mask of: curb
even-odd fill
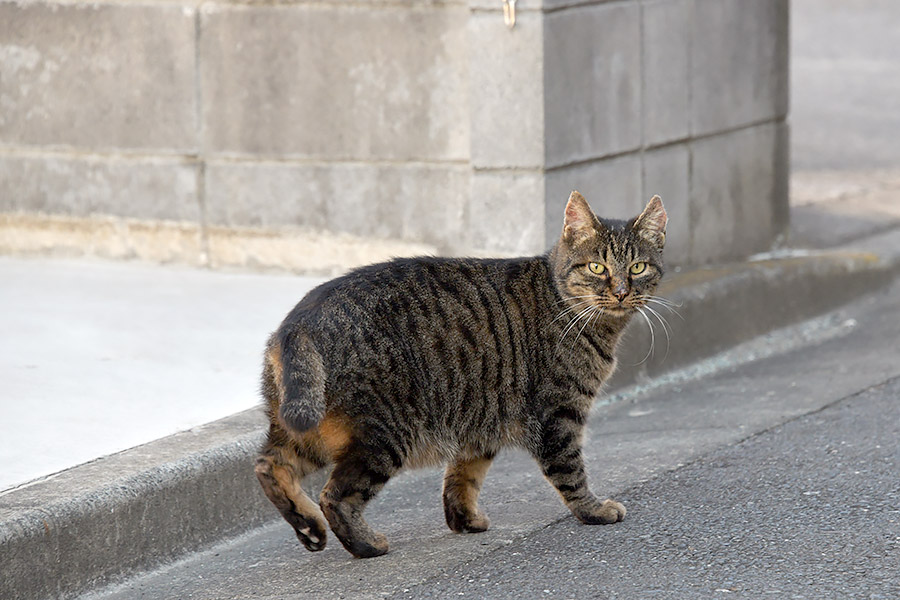
[[[132,571],[149,569],[279,517],[260,491],[251,467],[266,427],[261,410],[254,409],[58,473],[0,494],[0,550],[4,572],[0,582],[0,597],[25,600],[70,597],[123,578]],[[659,352],[635,368],[647,352],[649,337],[645,327],[633,326],[620,353],[620,371],[608,387],[612,389],[679,367],[776,328],[825,312],[890,283],[900,272],[900,262],[868,253],[846,252],[800,253],[674,275],[659,293],[681,304],[679,317],[668,318],[672,331],[667,353]]]
[[[610,382],[609,390],[651,378],[709,356],[767,332],[823,313],[847,303],[863,294],[888,285],[900,272],[900,260],[893,256],[889,261],[873,253],[852,251],[824,252],[793,251],[779,258],[768,257],[728,266],[693,270],[668,279],[662,285],[659,294],[680,304],[676,315],[656,308],[670,325],[667,339],[662,325],[654,319],[655,345],[650,356],[651,335],[642,319],[634,319],[637,324],[630,327],[620,352],[619,369]]]
[[[0,549],[4,574],[0,581],[0,598],[34,599],[70,597],[106,583],[123,574],[173,560],[187,552],[261,524],[273,517],[261,500],[249,457],[255,455],[263,436],[265,419],[260,410],[250,410],[40,479],[0,495]]]

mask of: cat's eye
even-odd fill
[[[634,275],[638,275],[646,271],[647,267],[647,262],[637,262],[630,266],[630,272]]]
[[[588,263],[589,270],[593,273],[598,275],[606,273],[606,267],[602,264],[594,262]]]

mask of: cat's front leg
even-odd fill
[[[541,468],[544,475],[557,490],[568,507],[576,518],[587,524],[607,524],[622,521],[627,513],[623,504],[610,499],[600,500],[589,490],[581,448],[586,412],[574,408],[562,407],[553,411],[540,425],[539,443],[533,453]]]

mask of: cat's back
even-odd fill
[[[511,300],[529,303],[520,290],[535,290],[546,277],[547,268],[543,257],[512,259],[493,259],[414,257],[394,260],[362,267],[322,284],[308,293],[287,316],[282,326],[298,324],[313,330],[338,324],[347,329],[389,327],[393,330],[407,326],[414,326],[421,332],[435,326],[439,330],[450,322],[483,318],[508,308]]]
[[[532,382],[541,324],[547,320],[542,307],[553,306],[549,269],[544,257],[509,259],[431,258],[427,257],[396,260],[360,268],[317,287],[301,300],[281,325],[281,336],[298,326],[313,340],[329,375],[329,390],[355,386],[361,379],[404,387],[390,392],[404,396],[414,388],[430,395],[485,395],[483,390],[470,389],[477,382],[492,390],[506,389],[513,395],[521,393]]]

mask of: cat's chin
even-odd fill
[[[637,310],[634,307],[620,306],[616,307],[608,308],[604,309],[604,314],[610,317],[615,318],[625,318],[629,316]]]

